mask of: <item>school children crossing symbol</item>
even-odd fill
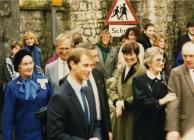
[[[136,15],[131,5],[128,1],[129,0],[114,0],[114,1],[110,10],[107,17],[106,16],[105,23],[106,25],[109,24],[137,24],[139,23]]]

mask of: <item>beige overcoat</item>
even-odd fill
[[[184,64],[172,70],[169,78],[168,87],[169,91],[176,93],[177,97],[178,97],[177,100],[171,102],[167,104],[166,117],[166,124],[165,129],[168,131],[179,131],[182,136],[192,129],[193,127],[194,129],[194,82],[193,82],[188,68],[184,65]]]
[[[120,117],[116,117],[115,110],[114,111],[112,119],[112,126],[113,140],[132,140],[132,106],[133,102],[132,85],[132,80],[134,77],[142,74],[145,73],[145,69],[144,66],[137,64],[135,67],[135,71],[131,77],[129,77],[126,83],[122,84],[121,80],[122,76],[122,74],[124,71],[125,66],[123,66],[118,69],[117,70],[115,74],[115,82],[114,80],[110,87],[109,98],[113,101],[116,99],[120,100],[124,100],[127,101],[128,105],[129,108],[126,108],[123,112],[123,113]]]

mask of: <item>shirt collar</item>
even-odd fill
[[[58,56],[58,60],[60,64],[63,64],[64,61],[59,57]]]
[[[157,78],[155,79],[161,80],[161,74],[160,73],[157,75],[156,76],[149,71],[151,70],[147,70],[146,73],[149,78],[153,80],[153,79]]]
[[[189,72],[192,73],[194,72],[194,69],[190,69],[189,67]]]
[[[132,67],[127,65],[126,64],[126,69],[130,69]]]
[[[189,38],[192,40],[193,40],[193,36],[192,35],[188,33]]]
[[[69,74],[67,78],[68,81],[76,93],[79,93],[81,89],[84,85],[83,83],[82,85],[80,84],[72,78],[70,74]]]

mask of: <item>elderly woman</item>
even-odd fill
[[[140,76],[135,77],[133,80],[132,85],[134,101],[134,116],[133,121],[134,119],[133,125],[134,123],[133,130],[133,140],[164,140],[165,138],[164,128],[165,110],[165,104],[176,99],[176,95],[173,93],[167,93],[167,89],[166,82],[163,78],[160,73],[162,70],[164,66],[163,50],[160,48],[156,47],[152,47],[147,49],[145,53],[144,62],[145,66],[147,69],[146,73]]]
[[[132,79],[136,76],[143,74],[145,72],[145,68],[141,65],[140,65],[138,61],[139,47],[137,43],[133,42],[127,42],[122,49],[123,57],[126,63],[127,64],[117,69],[115,76],[115,80],[113,82],[110,87],[109,97],[113,102],[113,104],[115,107],[114,113],[112,119],[112,127],[113,139],[116,140],[132,140],[132,111],[133,106],[132,85]]]
[[[28,51],[24,50],[19,50],[16,54],[13,61],[15,71],[20,73],[19,77],[8,83],[5,93],[5,99],[3,111],[3,131],[2,135],[4,140],[43,140],[42,132],[42,128],[45,122],[45,121],[44,114],[41,114],[41,110],[47,106],[49,97],[51,96],[51,90],[48,84],[48,80],[41,76],[36,76],[38,75],[33,74],[34,63],[31,55]]]

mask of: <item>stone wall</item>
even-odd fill
[[[0,3],[0,83],[2,79],[2,66],[5,60],[5,57],[9,55],[9,45],[11,41],[19,36],[19,5],[18,0],[10,1],[5,0],[1,0]],[[1,82],[0,84],[1,86]]]
[[[168,40],[169,48],[170,52],[173,52],[173,47],[175,47],[175,42],[178,37],[185,31],[185,25],[188,19],[194,18],[194,14],[191,12],[194,8],[194,4],[192,0],[164,0],[146,0],[130,0],[131,3],[139,19],[142,28],[146,23],[151,22],[155,24],[157,33],[165,33]],[[98,41],[98,36],[101,30],[108,27],[104,27],[104,20],[111,6],[112,0],[63,0],[63,6],[57,8],[57,34],[67,31],[78,31],[83,34],[85,40],[95,43]],[[43,57],[45,61],[53,53],[52,49],[51,28],[51,2],[46,0],[34,0],[30,1],[24,0],[20,0],[20,17],[19,15],[20,23],[20,33],[22,33],[26,30],[31,30],[36,32],[42,47]]]

